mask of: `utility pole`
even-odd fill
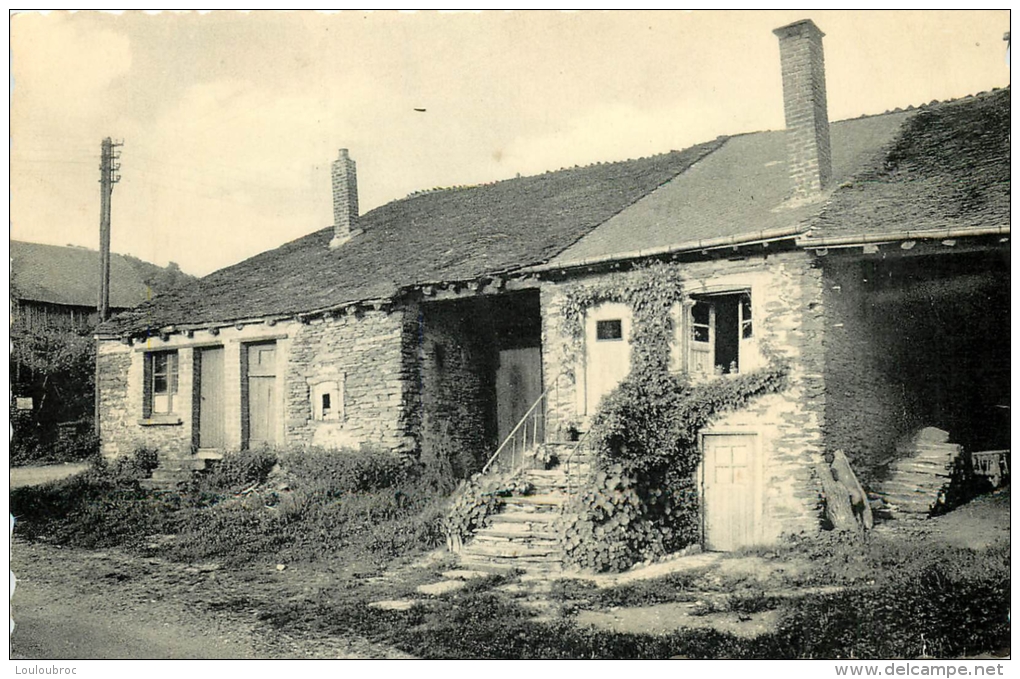
[[[111,204],[113,185],[121,179],[117,172],[121,166],[115,161],[120,157],[116,147],[122,146],[124,142],[114,143],[109,136],[101,142],[100,183],[101,187],[100,244],[100,278],[99,297],[97,308],[100,322],[106,321],[109,316],[109,307],[111,227]],[[94,414],[93,425],[95,435],[100,437],[100,373],[97,353],[95,372]]]
[[[100,255],[100,283],[98,309],[100,322],[107,320],[109,315],[110,259],[111,204],[113,185],[120,180],[120,176],[117,172],[121,166],[116,161],[119,157],[119,152],[116,148],[122,146],[124,142],[114,143],[111,138],[107,137],[101,143],[101,163],[100,168],[101,176]]]

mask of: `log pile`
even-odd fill
[[[949,482],[953,465],[962,452],[962,445],[949,443],[949,433],[933,427],[927,427],[920,430],[908,441],[897,447],[898,459],[890,465],[888,478],[880,484],[877,493],[884,501],[892,517],[902,519],[923,519],[928,517],[944,486]]]

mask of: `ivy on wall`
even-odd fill
[[[670,345],[675,336],[672,308],[685,299],[679,266],[654,262],[623,274],[578,287],[567,293],[563,308],[563,333],[573,341],[565,343],[564,365],[573,365],[583,336],[585,312],[601,303],[612,302],[624,303],[632,310],[631,372],[614,391],[604,397],[592,420],[589,436],[596,463],[587,484],[571,500],[565,510],[561,542],[567,561],[595,571],[621,571],[645,560],[675,551],[700,540],[700,508],[695,475],[701,453],[697,435],[720,412],[742,408],[753,398],[784,388],[787,366],[763,346],[770,363],[762,370],[718,378],[707,383],[691,384],[687,375],[670,373]]]
[[[633,322],[631,342],[633,366],[658,366],[668,371],[669,352],[663,350],[672,342],[674,335],[672,307],[683,300],[683,288],[679,266],[656,262],[636,267],[632,271],[573,288],[567,292],[562,309],[564,335],[571,340],[563,345],[564,354],[562,366],[575,366],[578,348],[583,346],[585,312],[599,304],[613,302],[624,303],[632,310]]]

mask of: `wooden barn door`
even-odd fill
[[[198,423],[199,427],[198,448],[222,449],[225,445],[224,394],[224,349],[220,347],[202,349],[199,353],[199,404]]]
[[[275,343],[247,345],[246,362],[247,406],[246,410],[247,434],[246,447],[251,448],[275,444],[277,427],[276,404],[276,348]]]
[[[705,549],[717,551],[731,551],[755,544],[760,518],[760,500],[757,449],[757,436],[745,434],[705,434],[703,438],[703,504]]]
[[[503,350],[499,352],[499,364],[496,377],[497,418],[499,443],[501,444],[542,394],[541,348],[537,347]],[[529,439],[542,440],[543,431],[529,433]]]

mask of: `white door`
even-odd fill
[[[628,306],[621,303],[604,303],[586,313],[585,346],[585,412],[589,415],[594,413],[603,396],[613,390],[631,370],[631,347],[632,315]]]
[[[717,551],[731,551],[755,544],[759,524],[760,502],[757,450],[757,437],[752,434],[705,434],[703,438],[703,504],[705,549]]]

